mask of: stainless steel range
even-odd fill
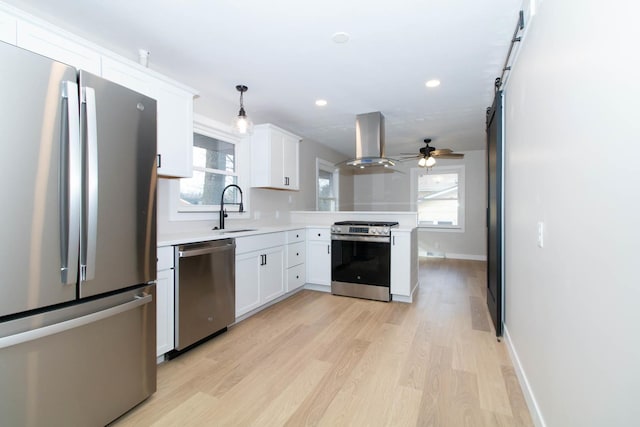
[[[398,227],[398,222],[350,221],[343,221],[334,223],[331,229],[332,260],[331,265],[332,277],[331,288],[332,294],[370,299],[389,302],[391,298],[390,288],[391,264],[391,229]]]

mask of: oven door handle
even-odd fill
[[[390,243],[391,241],[390,236],[369,236],[347,235],[341,235],[331,234],[331,240],[347,241],[366,242],[373,242]]]

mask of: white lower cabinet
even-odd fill
[[[285,288],[286,292],[290,292],[301,287],[305,284],[306,270],[305,272],[306,250],[305,240],[306,234],[304,229],[299,229],[295,230],[287,231],[286,260],[286,265]]]
[[[245,254],[236,255],[236,318],[260,306],[260,275],[261,261],[259,253],[250,252]]]
[[[236,318],[241,316],[283,295],[285,291],[284,269],[285,265],[285,240],[286,236],[285,232],[239,238],[236,239]]]
[[[157,255],[158,261],[157,270],[156,297],[156,338],[157,356],[160,356],[174,349],[174,267],[173,246],[167,246],[157,248]]]
[[[261,303],[263,304],[275,299],[284,294],[284,251],[283,247],[276,247],[263,251],[263,263],[260,272],[260,289]]]
[[[409,299],[404,302],[411,302],[412,294],[414,289],[417,284],[418,270],[417,247],[417,229],[411,230],[393,230],[391,236],[391,292],[394,299]]]
[[[311,228],[307,230],[306,255],[307,260],[306,265],[306,283],[329,286],[331,285],[331,248],[330,231],[328,227],[326,228]]]

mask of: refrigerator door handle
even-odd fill
[[[104,310],[61,322],[39,328],[0,338],[0,349],[9,347],[39,339],[76,328],[108,318],[129,311],[146,304],[154,300],[152,294],[144,294],[139,296],[135,296],[133,300],[127,302]]]
[[[86,187],[85,198],[86,220],[86,228],[83,232],[84,245],[80,245],[83,247],[83,259],[81,259],[81,280],[90,280],[95,278],[95,266],[97,237],[98,193],[98,158],[97,123],[95,91],[92,87],[82,87],[82,101],[84,105],[85,114],[83,122],[85,127],[86,171]]]
[[[61,142],[60,189],[60,224],[61,280],[62,284],[75,284],[77,280],[78,256],[78,245],[80,229],[81,197],[81,151],[80,134],[78,88],[77,82],[63,81],[62,86],[63,115],[62,132],[62,138],[67,138]]]

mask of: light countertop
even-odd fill
[[[222,230],[212,230],[196,231],[180,232],[161,234],[157,236],[157,246],[159,247],[223,239],[230,238],[236,238],[264,234],[280,232],[299,229],[318,228],[327,228],[331,226],[329,225],[288,224],[290,225],[268,226],[264,226],[233,228]],[[395,231],[407,232],[413,230],[415,227],[400,227],[392,229]]]

